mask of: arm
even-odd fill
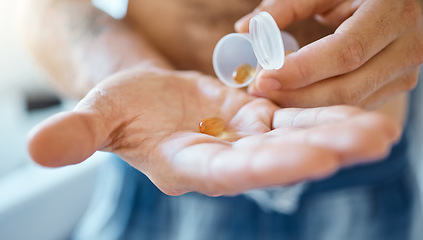
[[[38,62],[43,66],[59,88],[65,94],[82,97],[98,82],[116,72],[145,64],[161,68],[171,68],[170,64],[162,57],[143,38],[142,33],[134,32],[127,20],[117,21],[103,12],[93,7],[90,0],[42,0],[38,1],[24,0],[23,19],[22,23],[24,36],[28,46]]]

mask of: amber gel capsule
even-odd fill
[[[207,134],[213,136],[218,136],[223,133],[223,131],[225,127],[225,123],[223,119],[222,118],[212,117],[211,118],[207,118],[202,120],[199,124],[199,129],[200,133]]]
[[[232,76],[233,80],[237,82],[238,84],[242,84],[245,82],[254,75],[255,71],[255,69],[249,64],[242,64],[233,72]]]

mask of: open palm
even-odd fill
[[[211,195],[233,194],[251,189],[274,185],[280,185],[327,176],[345,165],[377,159],[387,154],[392,144],[400,135],[400,128],[382,116],[344,106],[310,109],[281,109],[268,100],[251,96],[240,90],[227,88],[213,78],[194,72],[154,71],[133,70],[115,75],[103,81],[84,98],[72,112],[61,113],[47,120],[34,129],[30,138],[29,150],[34,160],[45,166],[60,166],[79,163],[98,150],[109,151],[117,154],[133,166],[145,174],[166,194],[176,195],[191,191],[196,191]],[[221,117],[226,123],[227,140],[199,133],[198,122],[207,117]]]

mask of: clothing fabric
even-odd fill
[[[363,239],[405,240],[410,238],[412,216],[416,205],[412,176],[407,166],[406,141],[404,140],[392,149],[392,153],[386,161],[344,170],[328,179],[311,183],[301,196],[297,210],[291,214],[282,214],[275,211],[265,210],[249,197],[242,195],[231,197],[209,197],[194,192],[175,197],[164,195],[154,186],[146,176],[117,158],[112,160],[105,168],[99,180],[101,184],[89,211],[75,232],[73,238],[78,240],[89,239],[115,240],[148,239],[203,240],[214,239],[241,239],[245,240],[288,239],[302,240]],[[356,173],[347,181],[344,174],[352,171]],[[386,164],[393,164],[393,162],[402,162],[396,167],[382,167]],[[378,177],[368,178],[369,171]],[[381,174],[373,171],[385,171],[390,174]],[[381,166],[371,172],[372,166]]]

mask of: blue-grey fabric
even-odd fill
[[[409,238],[413,210],[416,205],[412,179],[407,166],[406,141],[401,141],[392,151],[391,156],[385,161],[376,164],[387,163],[386,167],[379,167],[372,172],[365,166],[343,171],[355,171],[355,174],[348,174],[349,178],[340,178],[342,172],[328,179],[310,184],[310,188],[305,190],[300,198],[297,211],[291,214],[283,214],[273,211],[265,211],[254,201],[243,195],[231,197],[209,197],[196,193],[191,193],[176,197],[168,196],[162,193],[140,172],[118,159],[113,159],[99,178],[99,190],[89,211],[75,232],[74,239],[106,239],[173,239],[177,240],[238,239],[298,239],[302,240],[361,239],[380,239],[405,240]],[[387,171],[390,175],[379,173],[380,171]],[[367,177],[370,173],[379,177]],[[390,164],[398,161],[405,164]],[[343,185],[331,181],[341,181]],[[394,165],[396,169],[389,169]]]

